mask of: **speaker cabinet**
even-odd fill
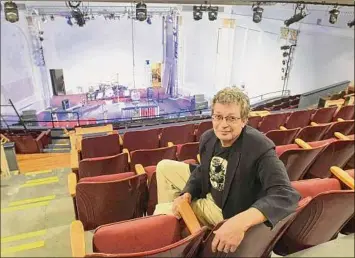
[[[53,91],[53,95],[57,96],[62,95],[66,95],[65,86],[64,80],[63,69],[50,69],[50,74],[52,86]]]

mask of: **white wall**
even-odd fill
[[[219,89],[223,87],[244,82],[251,97],[274,91],[279,91],[283,89],[282,72],[282,52],[279,48],[287,42],[280,38],[280,28],[284,26],[284,21],[292,16],[294,12],[293,5],[277,5],[273,6],[265,6],[262,21],[257,24],[252,21],[252,11],[250,6],[236,6],[232,8],[233,15],[230,8],[226,8],[224,14],[220,13],[217,21],[208,21],[207,12],[201,21],[194,21],[191,12],[183,12],[182,33],[180,40],[180,54],[179,79],[180,85],[184,91],[191,94],[204,93],[209,99]],[[330,7],[307,6],[307,10],[310,14],[300,23],[292,24],[290,28],[301,30],[296,49],[288,87],[293,95],[345,80],[353,80],[354,54],[354,30],[347,27],[346,23],[353,18],[354,13],[353,9],[341,7],[337,24],[332,25],[328,23]],[[223,18],[233,18],[236,23],[234,29],[223,29]],[[322,19],[321,25],[316,25],[318,17]]]
[[[28,28],[27,22],[24,13],[20,11],[20,17],[19,22],[13,24],[6,21],[2,11],[1,14],[1,104],[8,104],[8,99],[12,100],[16,108],[20,111],[23,109],[34,109],[39,111],[45,108],[46,104],[41,80],[40,69],[34,65],[32,53],[33,51],[30,34]],[[1,113],[14,114],[14,111],[10,108],[2,107]]]
[[[67,94],[73,93],[77,93],[78,87],[82,87],[84,92],[87,92],[89,86],[96,86],[100,83],[111,82],[117,82],[117,73],[119,73],[119,83],[133,88],[132,33],[132,20],[125,18],[118,20],[106,20],[101,16],[93,20],[87,21],[84,27],[79,27],[75,24],[71,27],[66,23],[66,19],[62,17],[58,17],[53,21],[49,20],[47,23],[43,24],[45,57],[48,69],[63,69],[66,89]],[[152,64],[153,62],[162,62],[163,55],[162,40],[162,22],[161,17],[157,16],[152,18],[152,24],[150,25],[145,22],[133,21],[134,25],[135,59],[135,79],[137,88],[146,87],[146,81],[145,60],[150,60]]]

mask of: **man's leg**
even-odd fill
[[[191,206],[196,216],[201,223],[206,226],[210,228],[212,228],[220,222],[223,221],[223,216],[222,211],[215,203],[210,193],[208,193],[206,197],[206,198],[199,199],[191,203]]]
[[[190,166],[186,163],[170,160],[163,160],[158,163],[156,170],[157,186],[158,203],[155,210],[154,214],[172,214],[172,203],[175,198],[179,196],[189,178],[190,174]]]

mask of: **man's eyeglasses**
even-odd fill
[[[214,114],[213,116],[212,114],[212,119],[217,122],[219,122],[223,121],[224,118],[228,124],[232,124],[237,122],[237,121],[242,118],[238,117],[232,116],[223,117],[222,115],[218,115]]]

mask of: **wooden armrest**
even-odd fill
[[[1,137],[1,142],[3,143],[10,142],[10,141],[5,135],[1,134],[0,133]]]
[[[344,119],[340,118],[338,118],[337,121],[339,122],[346,121]]]
[[[280,126],[280,130],[287,130],[287,128],[283,126]]]
[[[72,257],[85,257],[85,238],[83,225],[81,221],[77,220],[71,223],[70,228],[70,236],[72,253]]]
[[[68,179],[68,188],[69,192],[72,197],[75,197],[76,193],[76,189],[77,181],[76,174],[72,172],[70,174],[69,172]]]
[[[300,138],[296,138],[298,139],[295,139],[295,143],[300,147],[304,149],[312,149],[312,147],[307,143],[301,139]]]
[[[349,140],[350,138],[346,136],[339,132],[335,132],[334,134],[336,138],[343,140]]]
[[[123,145],[123,140],[120,134],[119,137],[119,143],[122,147]]]
[[[200,154],[197,154],[197,159],[198,163],[201,163],[200,156]]]
[[[122,151],[123,153],[127,153],[128,155],[128,163],[131,163],[130,153],[128,149],[126,148],[125,147]]]
[[[318,124],[314,122],[311,122],[311,126],[317,126]]]
[[[182,201],[178,203],[178,207],[177,208],[179,212],[187,227],[191,234],[193,234],[201,229],[200,223],[199,222],[190,205],[186,200],[182,200]]]
[[[173,142],[168,142],[168,147],[170,147],[174,146]]]
[[[69,135],[69,131],[65,128],[63,130],[66,135]]]
[[[138,175],[145,174],[146,173],[142,164],[136,164],[135,167],[136,172]]]
[[[336,166],[332,166],[330,169],[331,173],[334,175],[341,181],[353,190],[354,190],[354,178],[351,177],[347,172]]]

